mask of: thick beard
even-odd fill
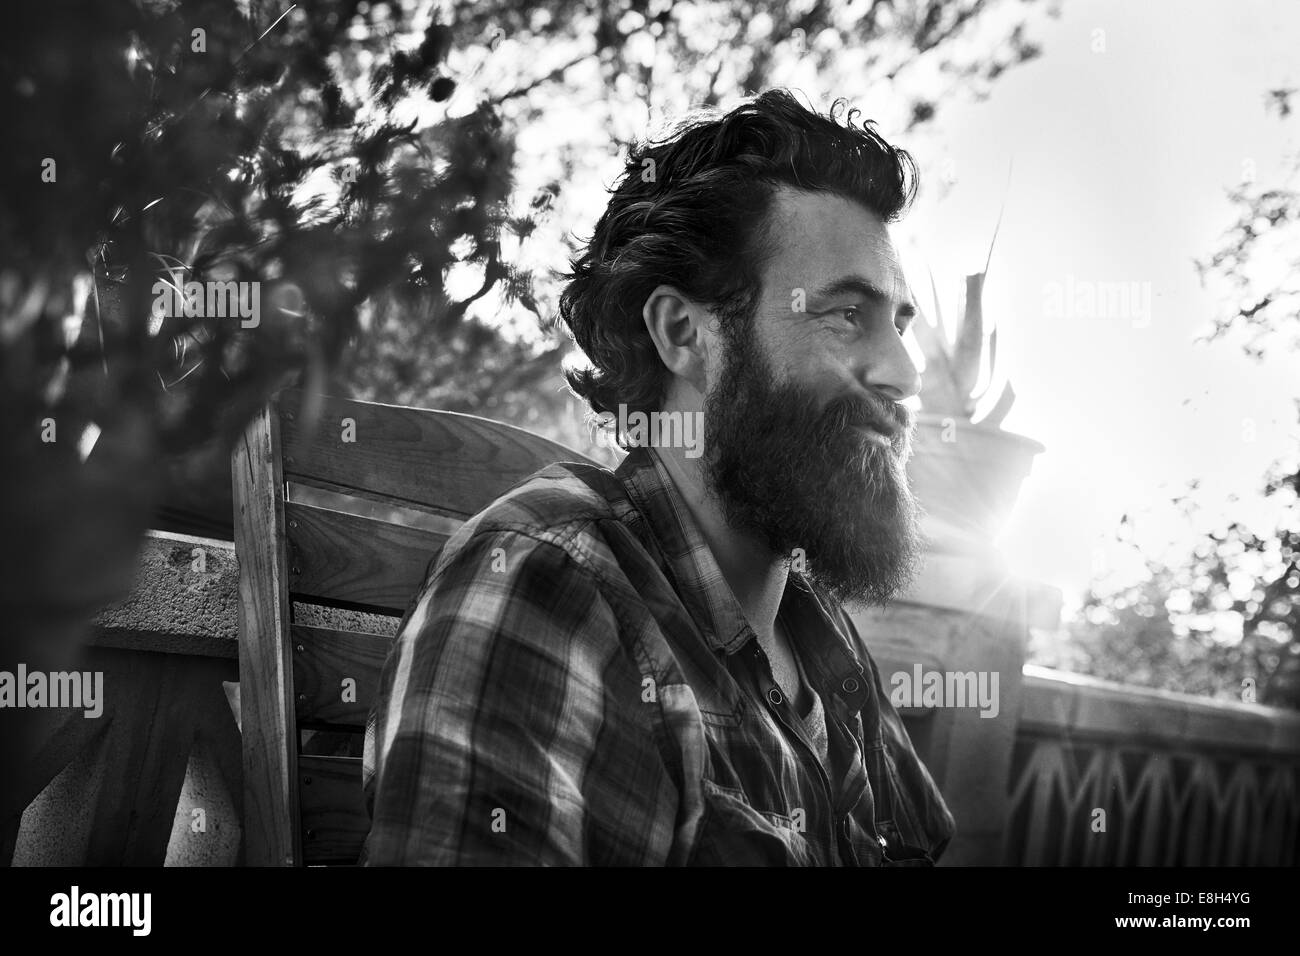
[[[912,583],[923,552],[918,509],[905,472],[914,427],[907,409],[887,400],[850,396],[821,405],[811,390],[795,382],[778,383],[770,362],[745,328],[728,336],[720,377],[704,399],[705,437],[702,464],[706,490],[719,503],[730,526],[759,540],[775,554],[789,556],[802,549],[807,577],[841,603],[882,606]],[[872,424],[894,437],[888,448],[851,426]]]

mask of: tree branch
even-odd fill
[[[499,96],[488,99],[487,104],[491,106],[496,106],[510,99],[525,95],[543,84],[560,79],[567,70],[596,54],[592,52],[586,52],[525,85],[511,90]]]

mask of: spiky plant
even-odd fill
[[[980,376],[984,341],[983,290],[998,230],[995,226],[984,270],[965,277],[965,299],[962,317],[951,342],[944,329],[941,305],[932,273],[930,278],[935,314],[934,325],[922,316],[914,325],[919,343],[926,360],[926,366],[920,398],[923,411],[956,418],[995,429],[1000,427],[1015,400],[1014,390],[1008,380],[992,409],[976,423],[974,417],[977,406],[993,383],[996,367],[998,330],[996,326],[988,337],[988,384],[979,391],[975,391]]]

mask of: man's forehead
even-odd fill
[[[774,285],[773,294],[789,294],[781,286],[806,288],[810,293],[847,277],[861,277],[896,301],[911,302],[911,295],[888,224],[859,202],[831,193],[780,188],[777,192],[769,215],[768,230],[772,254],[767,267],[768,279]]]

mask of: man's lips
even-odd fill
[[[857,428],[874,438],[886,443],[896,442],[903,434],[906,427],[897,423],[879,418],[865,418],[859,422],[853,423],[851,427]]]
[[[887,431],[876,425],[872,424],[863,424],[854,426],[863,433],[871,440],[883,446],[892,446],[895,439],[895,433]]]
[[[901,445],[906,442],[906,435],[911,427],[911,417],[904,408],[875,400],[874,396],[870,399],[863,399],[850,403],[846,402],[836,408],[826,410],[819,425],[829,429],[820,433],[829,441],[833,441],[836,434],[842,435],[849,430],[856,430],[874,444],[902,451]]]
[[[899,441],[910,425],[910,416],[902,407],[889,405],[873,396],[869,400],[865,400],[855,409],[856,414],[849,417],[856,419],[855,425],[878,442],[891,445]]]

